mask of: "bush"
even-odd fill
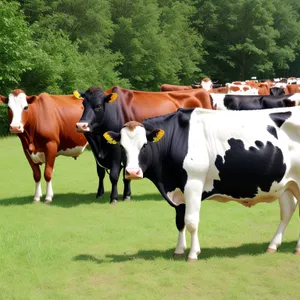
[[[7,136],[9,132],[8,115],[8,106],[5,104],[1,104],[0,107],[0,136]]]

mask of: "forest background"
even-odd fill
[[[92,85],[107,89],[116,85],[133,89],[158,91],[162,83],[179,84],[190,84],[207,76],[222,83],[248,79],[255,75],[258,79],[295,76],[300,78],[300,0],[294,0],[154,0],[30,0],[16,1],[0,0],[0,94],[7,95],[13,88],[21,88],[29,95],[44,92],[55,94],[69,94],[75,89],[86,89]]]

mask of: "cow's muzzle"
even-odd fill
[[[128,179],[132,180],[137,179],[142,179],[143,177],[143,172],[141,168],[126,168],[125,171],[125,178]]]
[[[90,131],[89,124],[86,122],[80,122],[76,124],[76,131],[82,133],[88,132]]]
[[[16,134],[23,133],[24,131],[24,129],[23,124],[18,124],[16,125],[10,125],[10,129],[9,127],[10,133]]]

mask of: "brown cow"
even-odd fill
[[[108,144],[102,134],[108,130],[120,130],[125,123],[131,120],[135,120],[140,121],[144,119],[170,113],[175,111],[179,108],[187,108],[200,107],[212,109],[212,100],[208,92],[203,89],[196,89],[185,91],[153,92],[148,92],[131,90],[115,87],[104,93],[100,88],[92,87],[80,95],[84,98],[84,112],[77,124],[77,130],[85,134],[98,165],[102,166],[110,171],[110,178],[112,185],[112,192],[110,196],[110,203],[116,203],[118,198],[117,185],[118,180],[121,169],[121,152],[119,148],[113,145]],[[129,199],[131,193],[129,183],[124,180],[124,190],[123,199]]]
[[[77,99],[74,95],[50,95],[44,92],[38,96],[26,96],[22,90],[16,89],[10,94],[8,103],[9,111],[10,132],[18,135],[21,141],[25,155],[32,169],[34,179],[36,183],[33,201],[38,203],[42,195],[41,184],[41,177],[40,164],[45,163],[44,177],[46,181],[46,190],[45,203],[50,203],[53,197],[52,180],[52,175],[56,156],[60,155],[72,157],[76,159],[84,150],[87,145],[87,139],[75,130],[75,126],[82,113],[82,100]]]

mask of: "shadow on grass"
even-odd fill
[[[111,262],[116,262],[114,263],[130,261],[135,259],[150,260],[155,260],[161,258],[168,260],[173,259],[173,256],[174,249],[172,248],[164,251],[152,250],[141,250],[134,254],[129,254],[117,255],[111,254],[107,255],[103,258],[87,254],[82,254],[78,255],[73,258],[74,261],[84,261],[98,263],[96,264]],[[201,253],[198,257],[199,260],[206,260],[212,258],[233,258],[241,256],[248,256],[269,255],[273,255],[265,252],[269,244],[270,243],[248,243],[238,247],[216,248],[218,247],[210,248],[202,248]],[[277,253],[288,253],[292,254],[294,250],[296,245],[296,241],[294,242],[286,242],[278,249]],[[174,259],[175,260],[186,260],[189,250],[189,248],[186,252],[184,257]]]
[[[74,207],[83,204],[90,204],[94,203],[103,204],[109,204],[110,200],[110,192],[105,192],[101,198],[97,198],[95,193],[82,194],[78,193],[56,194],[54,195],[52,203],[49,205],[56,206],[68,208],[69,207]],[[3,206],[24,205],[31,204],[33,200],[33,195],[29,196],[10,198],[0,199],[0,207]],[[135,195],[131,196],[132,201],[164,201],[163,197],[159,194],[149,193],[151,194]],[[123,202],[122,195],[119,195],[119,199],[118,202]],[[41,199],[41,203],[42,205],[45,199]]]

